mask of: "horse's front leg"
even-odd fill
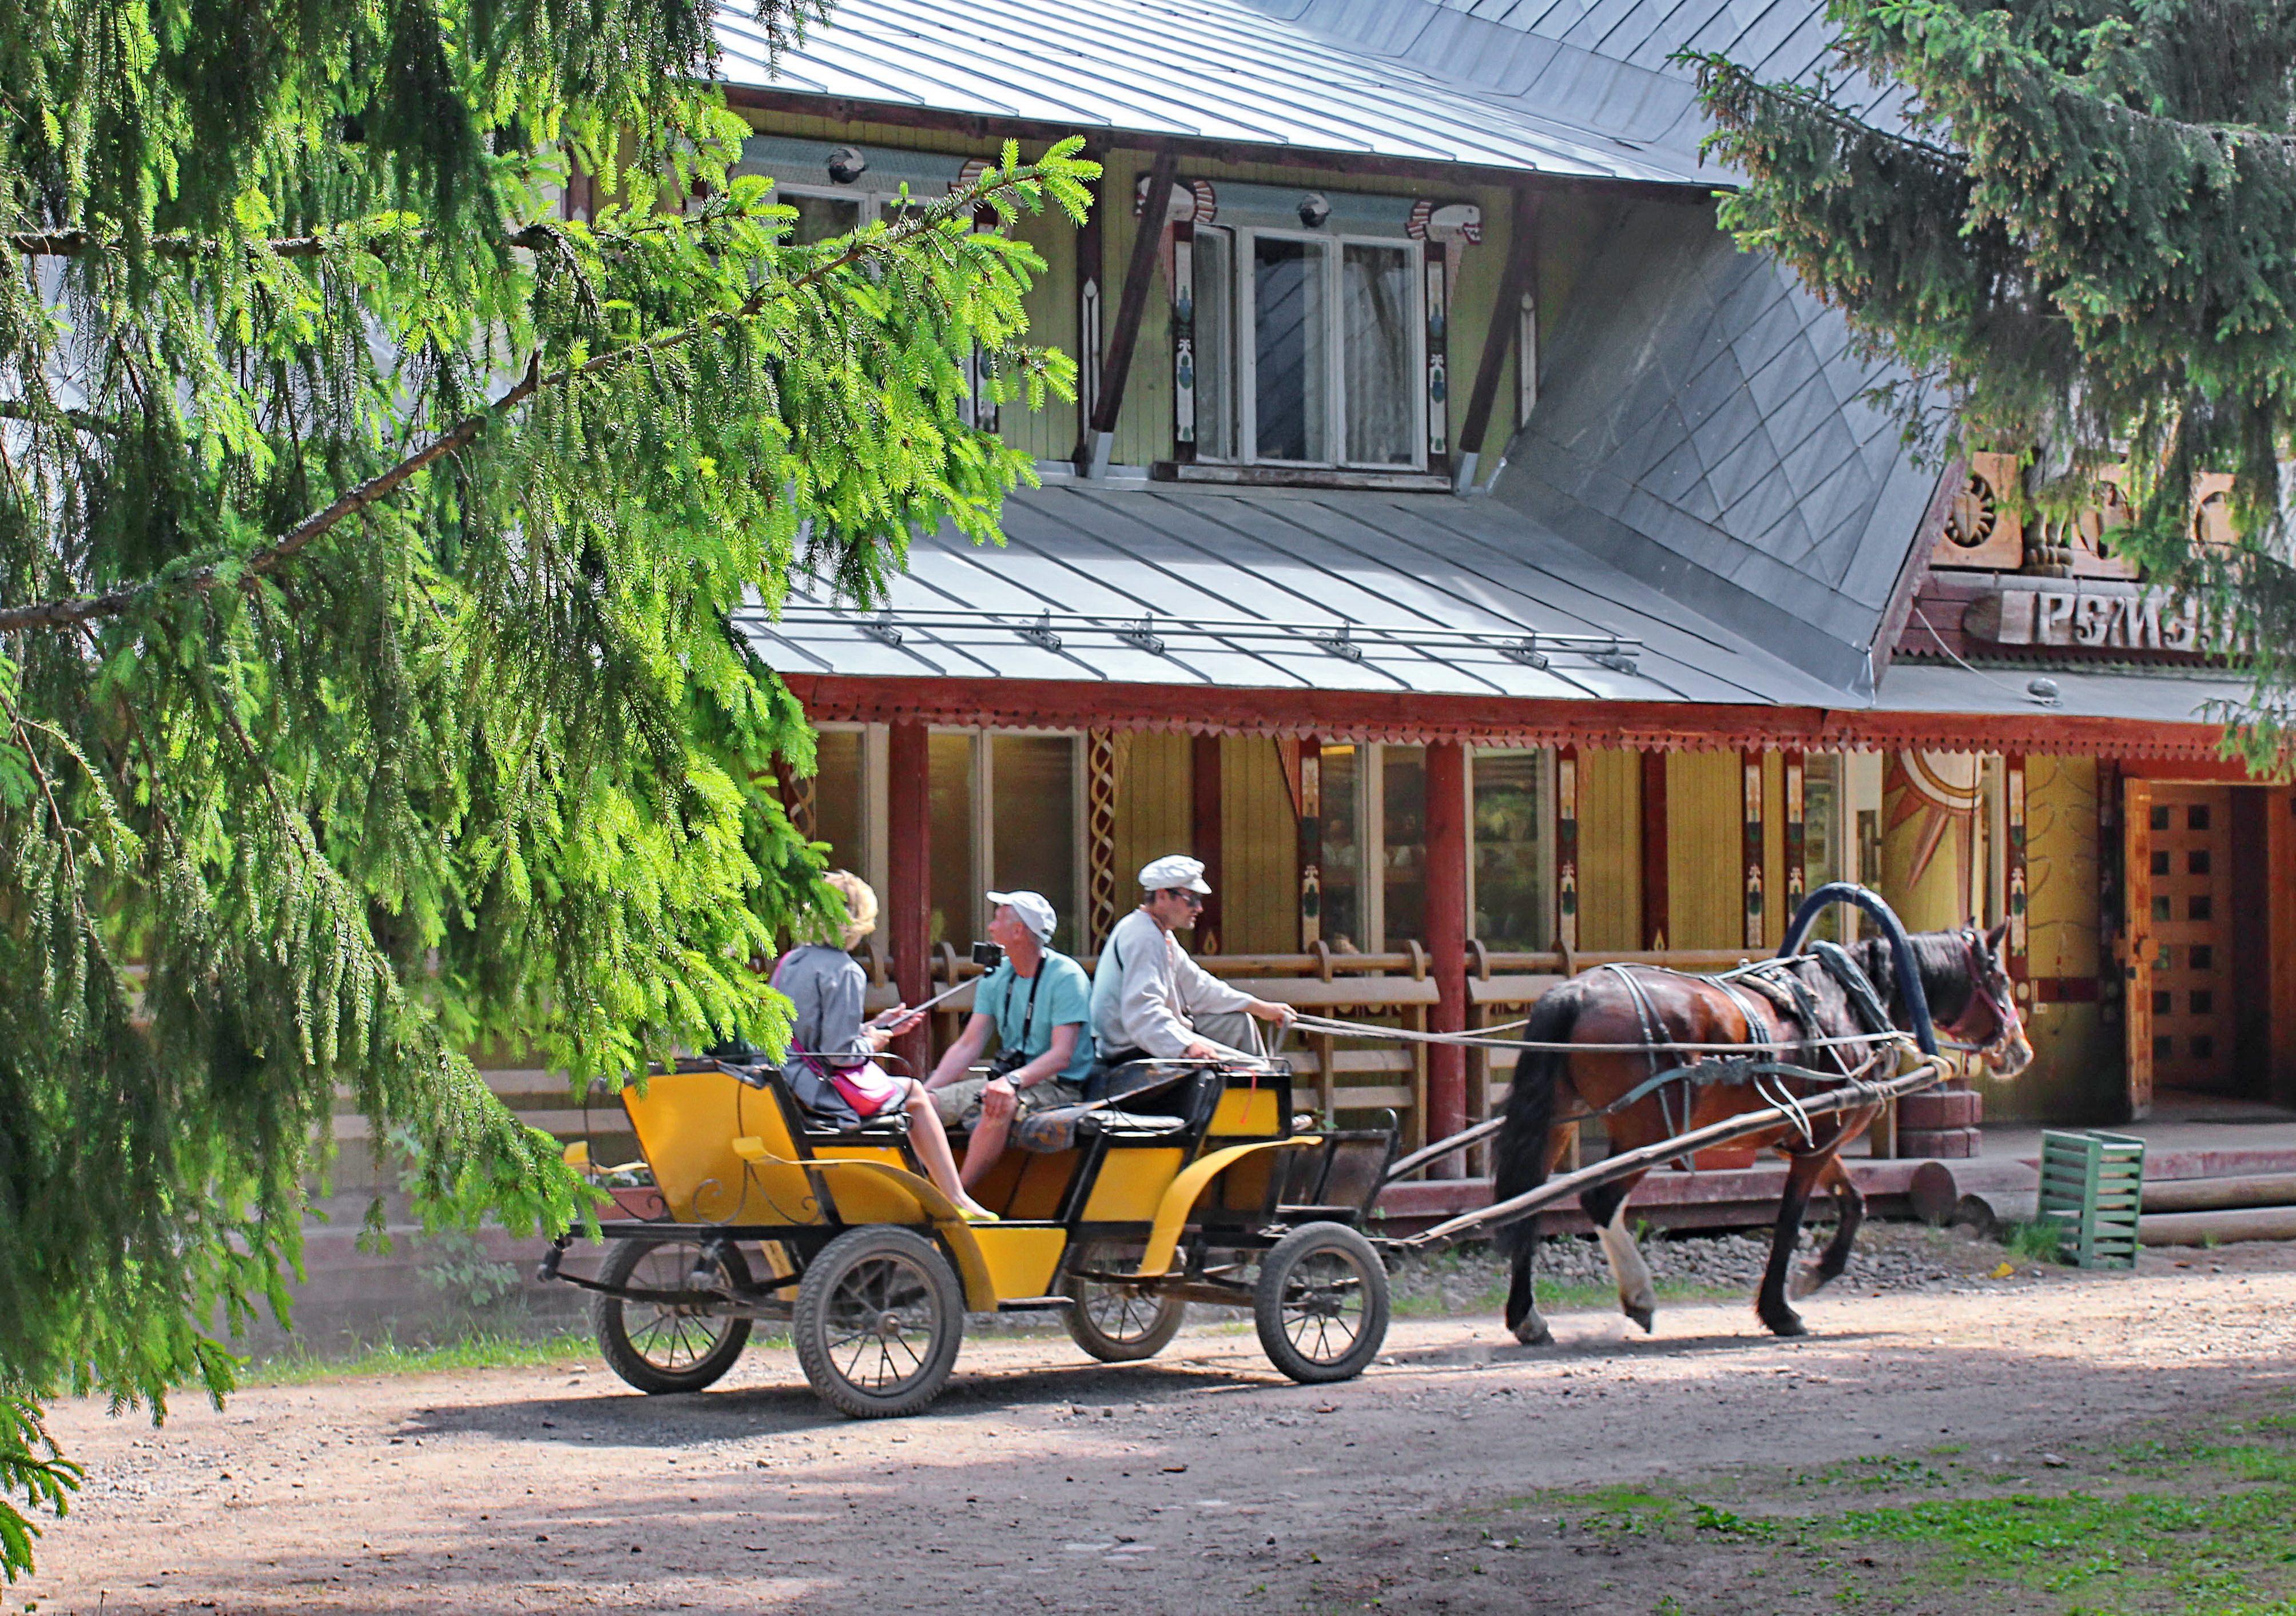
[[[1648,1334],[1654,1326],[1655,1297],[1652,1276],[1630,1231],[1624,1226],[1627,1198],[1644,1175],[1638,1173],[1630,1178],[1591,1189],[1581,1199],[1581,1207],[1596,1227],[1599,1239],[1615,1277],[1622,1312]]]
[[[1800,1318],[1787,1301],[1787,1278],[1811,1188],[1836,1155],[1838,1144],[1792,1157],[1771,1250],[1756,1302],[1758,1317],[1772,1333],[1784,1336],[1797,1336],[1808,1333]]]
[[[1859,1134],[1879,1111],[1878,1107],[1851,1115],[1833,1147],[1822,1179],[1833,1191],[1838,1215],[1837,1229],[1820,1257],[1800,1269],[1793,1277],[1789,1294],[1797,1300],[1814,1294],[1844,1273],[1866,1212],[1866,1202],[1840,1154],[1843,1146]]]

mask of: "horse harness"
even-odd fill
[[[1661,1069],[1662,1024],[1645,986],[1627,965],[1611,962],[1597,968],[1613,972],[1627,988],[1647,1049],[1650,1076],[1604,1107],[1582,1112],[1579,1116],[1608,1116],[1655,1093],[1669,1135],[1688,1132],[1695,1104],[1691,1090],[1704,1083],[1746,1082],[1767,1104],[1785,1113],[1807,1147],[1815,1147],[1815,1129],[1784,1080],[1800,1072],[1780,1058],[1796,1049],[1783,1034],[1789,1019],[1815,1033],[1819,1025],[1816,1000],[1786,959],[1773,958],[1712,975],[1681,975],[1719,990],[1745,1019],[1752,1057],[1700,1057],[1685,1065]],[[1845,948],[1820,940],[1809,951],[1841,987],[1864,1032],[1881,1033],[1892,1030],[1890,1018],[1870,978]],[[1822,1052],[1845,1078],[1855,1075],[1840,1047],[1827,1047]],[[1689,1171],[1685,1158],[1676,1164]]]

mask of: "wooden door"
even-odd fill
[[[2224,1093],[2234,1085],[2236,1035],[2232,988],[2232,848],[2230,788],[2164,783],[2152,786],[2149,819],[2149,908],[2152,949],[2149,992],[2153,1082],[2157,1087]]]
[[[2125,999],[2127,1100],[2131,1119],[2142,1119],[2150,1114],[2154,1083],[2151,966],[2152,955],[2152,782],[2137,777],[2123,779],[2123,869],[2127,911],[2120,943]]]

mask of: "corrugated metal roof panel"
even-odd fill
[[[761,33],[739,6],[721,4],[716,15],[723,75],[729,84],[1062,126],[1086,134],[1105,130],[1488,167],[1580,177],[1707,185],[1712,180],[1678,151],[1648,151],[1623,128],[1584,125],[1513,95],[1496,97],[1414,63],[1324,37],[1240,0],[1098,0],[1088,9],[1037,0],[958,4],[955,0],[840,0],[829,24],[816,28],[768,73]],[[1676,121],[1671,109],[1649,125],[1654,133]]]
[[[768,664],[789,672],[962,676],[1285,689],[1357,690],[1571,699],[1825,706],[1837,693],[1494,501],[1375,493],[1131,487],[1067,483],[1015,494],[1006,502],[1004,546],[974,547],[947,531],[919,539],[882,614],[844,612],[818,592],[795,594],[780,621],[750,613],[742,624]]]

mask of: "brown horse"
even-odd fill
[[[1526,1049],[1519,1060],[1495,1155],[1495,1201],[1533,1190],[1550,1176],[1579,1117],[1606,1112],[1612,1152],[1638,1148],[1734,1115],[1771,1106],[1781,1094],[1809,1095],[1824,1085],[1711,1066],[1694,1080],[1669,1081],[1634,1098],[1657,1074],[1705,1057],[1666,1053],[1668,1045],[1746,1045],[1761,1057],[1825,1072],[1850,1070],[1866,1054],[1866,1046],[1807,1047],[1810,1041],[1867,1032],[1841,980],[1810,954],[1715,978],[1638,966],[1600,967],[1558,986],[1539,999],[1521,1035],[1527,1044],[1636,1045],[1635,1051]],[[1811,1119],[1808,1137],[1787,1126],[1751,1141],[1776,1147],[1791,1163],[1756,1312],[1774,1334],[1798,1336],[1805,1327],[1789,1302],[1788,1273],[1808,1196],[1822,1180],[1832,1185],[1841,1221],[1826,1250],[1797,1277],[1792,1294],[1806,1296],[1843,1272],[1865,1206],[1839,1155],[1878,1115],[1877,1105]],[[1985,935],[1974,926],[1913,935],[1910,943],[1925,996],[1940,1034],[1975,1047],[1996,1078],[2013,1077],[2033,1057],[1997,952],[2003,928]],[[1656,1303],[1648,1270],[1623,1220],[1628,1199],[1648,1169],[1587,1191],[1579,1203],[1595,1227],[1619,1285],[1622,1311],[1648,1332]],[[1522,1220],[1497,1236],[1513,1267],[1505,1322],[1526,1345],[1551,1339],[1535,1303],[1531,1265],[1537,1245],[1536,1220]],[[1888,942],[1875,938],[1848,948],[1894,1025],[1907,1026]]]

